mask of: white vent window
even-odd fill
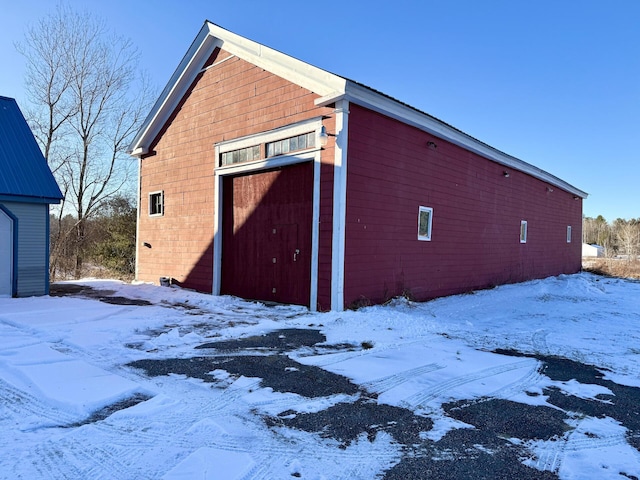
[[[258,160],[261,158],[261,149],[260,145],[252,146],[231,151],[222,153],[220,160],[222,166]]]
[[[266,143],[266,157],[271,157],[288,154],[290,152],[303,150],[315,147],[315,132],[311,132],[275,141],[273,142]]]
[[[527,242],[527,232],[528,234],[527,227],[527,223],[526,219],[521,221],[520,230],[520,243],[524,243],[523,244]]]
[[[432,233],[432,228],[433,208],[420,206],[419,208],[418,223],[418,240],[423,241],[431,241]]]

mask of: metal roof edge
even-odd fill
[[[406,123],[498,163],[525,173],[571,193],[583,199],[587,198],[588,194],[546,171],[497,149],[418,109],[363,84],[334,74],[227,30],[206,20],[183,58],[166,85],[129,147],[129,154],[140,157],[147,153],[150,146],[178,105],[216,47],[223,48],[230,53],[321,96],[314,102],[319,106],[325,106],[342,98]]]
[[[59,204],[64,197],[57,198],[47,197],[27,196],[23,195],[0,194],[0,202],[25,203],[52,204]]]
[[[584,199],[588,197],[587,193],[548,172],[522,160],[501,151],[426,113],[398,100],[352,80],[347,80],[346,92],[343,97],[352,102],[413,126],[493,161],[500,164],[528,174]],[[324,103],[333,101],[341,96],[337,94],[333,96],[328,96],[320,100]]]

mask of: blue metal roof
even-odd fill
[[[46,203],[59,203],[63,196],[34,137],[32,132],[20,110],[15,99],[0,96],[0,200]]]

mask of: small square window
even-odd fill
[[[425,241],[431,241],[432,230],[432,226],[433,208],[420,206],[419,208],[418,223],[418,240]]]
[[[571,243],[572,239],[572,228],[569,224],[569,226],[567,226],[567,238],[566,236],[567,243]]]
[[[526,243],[527,241],[527,221],[523,220],[521,221],[520,230],[520,243]]]
[[[164,213],[164,198],[163,191],[159,191],[157,192],[151,192],[149,195],[149,216],[162,216]]]

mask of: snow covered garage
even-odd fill
[[[341,310],[352,305],[381,302],[403,294],[419,300],[580,270],[582,206],[586,193],[546,172],[491,147],[433,117],[363,85],[328,72],[205,22],[132,144],[131,153],[140,159],[137,279],[157,282],[164,276],[187,288],[268,301],[302,304],[318,310]]]
[[[0,96],[0,296],[28,296],[49,294],[49,205],[59,203],[62,198],[60,190],[34,137],[15,100],[11,98]]]

